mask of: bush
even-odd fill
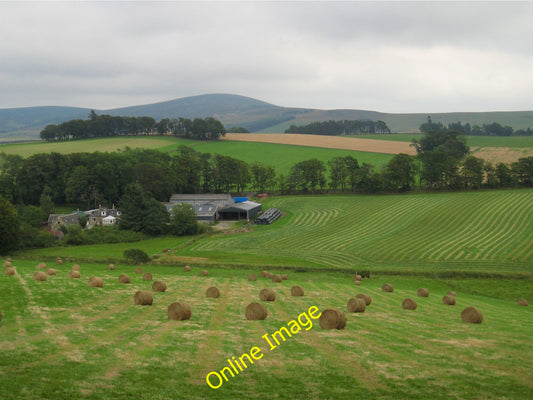
[[[145,262],[147,262],[151,260],[148,254],[143,251],[139,249],[129,249],[124,251],[124,257],[126,261],[131,263],[138,264]]]

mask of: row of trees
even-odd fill
[[[317,122],[313,122],[309,124],[297,126],[298,125],[291,125],[287,130],[286,128],[285,133],[311,134],[324,135],[348,135],[371,134],[385,134],[392,133],[384,121],[358,120],[345,120],[341,121],[329,120],[330,121]]]
[[[132,135],[165,134],[172,134],[179,137],[200,140],[217,140],[227,132],[221,122],[212,117],[189,119],[185,118],[161,119],[158,123],[153,117],[130,117],[103,115],[98,115],[92,110],[88,120],[76,119],[64,122],[58,125],[54,124],[47,125],[40,133],[41,139],[47,141],[61,141],[65,140]]]
[[[440,122],[433,122],[429,115],[426,122],[420,125],[420,132],[427,133],[433,131],[455,131],[460,132],[466,135],[479,136],[529,136],[533,135],[533,131],[528,127],[525,131],[524,129],[516,130],[509,126],[503,126],[500,124],[495,122],[491,124],[477,125],[472,126],[468,123],[463,124],[460,122],[451,123],[447,126]]]

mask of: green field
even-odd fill
[[[248,399],[253,398],[300,399],[525,399],[531,395],[533,376],[531,368],[533,318],[530,308],[516,305],[515,298],[532,292],[533,282],[520,280],[502,281],[496,285],[506,294],[494,297],[491,281],[458,282],[418,277],[374,276],[355,288],[351,274],[288,272],[289,280],[278,283],[259,277],[257,283],[246,280],[249,273],[261,271],[209,268],[209,277],[201,277],[197,267],[186,273],[180,267],[142,266],[156,278],[167,283],[166,293],[155,293],[153,306],[134,306],[132,297],[137,290],[150,290],[152,284],[134,273],[134,266],[119,265],[111,272],[106,265],[81,264],[82,279],[69,279],[67,273],[73,264],[49,265],[59,270],[45,282],[32,281],[36,262],[15,260],[16,276],[0,275],[1,307],[4,316],[0,325],[0,395],[3,400],[26,399]],[[261,336],[275,332],[312,306],[345,310],[348,299],[358,293],[368,293],[373,301],[362,314],[347,314],[347,328],[337,331],[322,330],[316,319],[311,329],[299,332],[272,350]],[[207,386],[205,378],[208,373],[221,370],[233,356],[237,358],[255,346],[261,349],[263,357],[215,390]],[[258,292],[267,286],[276,291],[276,302],[265,303],[269,315],[265,321],[247,321],[243,312],[250,302],[259,301]],[[190,321],[167,321],[166,308],[174,301],[189,303],[192,314]],[[483,313],[483,323],[479,325],[464,324],[459,314],[467,306],[474,306]],[[444,306],[440,298],[450,290],[457,291],[457,305]],[[402,310],[401,301],[408,297],[415,299],[419,305],[415,311]],[[94,275],[104,278],[103,289],[87,286],[87,278]],[[205,290],[214,285],[221,290],[219,299],[206,299]],[[304,288],[305,297],[291,298],[290,289],[295,283]],[[428,298],[415,297],[418,287],[427,287],[431,293]],[[131,276],[132,284],[119,284],[117,277],[124,272]],[[394,284],[394,293],[381,292],[383,283]],[[472,294],[472,287],[488,295]]]
[[[172,154],[176,152],[178,146],[185,145],[193,148],[197,151],[203,153],[219,154],[233,157],[251,163],[256,161],[275,166],[277,173],[287,174],[291,167],[298,162],[314,158],[326,162],[335,157],[350,155],[358,159],[360,163],[368,163],[378,167],[383,166],[391,159],[392,155],[366,152],[288,145],[261,143],[250,143],[234,141],[203,142],[169,137],[117,137],[115,138],[108,138],[52,143],[31,143],[7,145],[0,145],[0,153],[15,154],[27,157],[33,154],[55,152],[66,154],[80,152],[110,152],[123,150],[127,147],[132,148],[146,148],[155,149]]]

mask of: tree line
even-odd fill
[[[41,139],[45,141],[60,141],[93,138],[133,135],[160,135],[171,134],[179,137],[198,140],[218,140],[227,133],[221,122],[211,117],[190,119],[186,118],[164,118],[157,122],[154,118],[145,116],[141,117],[131,117],[104,115],[98,115],[92,110],[87,120],[75,119],[58,124],[48,124],[40,133]]]
[[[384,121],[358,120],[344,120],[340,121],[330,120],[328,121],[318,121],[303,125],[291,125],[287,130],[286,128],[285,133],[300,134],[333,135],[350,135],[373,134],[385,134],[392,133]]]
[[[432,131],[457,131],[466,135],[477,136],[529,136],[533,135],[533,131],[528,127],[525,131],[524,129],[516,130],[509,126],[502,126],[501,124],[494,122],[489,124],[477,125],[471,125],[468,123],[463,124],[459,121],[445,125],[441,122],[433,122],[429,115],[426,122],[420,125],[419,129],[423,133],[428,133]]]

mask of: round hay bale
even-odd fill
[[[114,270],[115,269],[115,265],[113,264],[109,264],[109,270]]]
[[[384,292],[388,292],[392,293],[393,291],[393,286],[390,284],[386,284],[382,286],[382,291]]]
[[[47,280],[47,276],[45,272],[41,271],[36,271],[33,276],[33,279],[36,281],[45,281]]]
[[[152,281],[153,279],[153,275],[151,273],[147,272],[143,274],[143,280],[146,281]]]
[[[7,275],[15,275],[15,269],[13,268],[5,268],[4,270],[4,274]]]
[[[62,265],[63,263],[64,262],[60,259],[57,259],[56,262],[57,265]]]
[[[249,275],[248,280],[251,281],[257,281],[257,275],[252,273],[252,274]]]
[[[364,299],[360,298],[350,298],[347,305],[348,312],[349,312],[357,313],[364,312],[366,308],[366,304]]]
[[[124,274],[121,274],[118,279],[119,283],[126,284],[127,284],[131,283],[131,279],[128,275]]]
[[[275,301],[276,296],[274,291],[273,291],[270,289],[262,289],[260,292],[260,300],[265,301]]]
[[[134,304],[137,305],[152,305],[153,303],[153,297],[152,292],[148,291],[137,291],[134,296]]]
[[[213,286],[214,287],[209,287],[206,292],[206,297],[211,298],[218,298],[220,295],[219,289]]]
[[[262,271],[260,275],[263,277],[267,277],[268,272],[266,271]]]
[[[162,292],[166,291],[166,287],[167,288],[165,283],[160,281],[154,281],[152,285],[152,290],[155,292]]]
[[[417,306],[417,304],[414,300],[410,298],[407,298],[403,300],[402,304],[402,308],[405,310],[416,310]]]
[[[135,273],[138,274],[142,274],[142,272],[143,272],[141,267],[137,267],[135,270]]]
[[[89,278],[89,283],[88,283],[90,287],[99,287],[99,288],[103,287],[103,282],[102,278],[93,276]]]
[[[56,275],[57,271],[55,270],[57,269],[49,268],[46,270],[46,274],[51,276],[52,275]]]
[[[281,275],[282,280],[288,280],[289,279],[287,274],[282,274],[284,275]]]
[[[201,273],[202,276],[208,276],[208,271],[206,270],[202,270]]]
[[[456,304],[456,300],[455,296],[449,295],[445,295],[442,300],[443,304],[448,305],[454,305]]]
[[[80,271],[81,268],[80,267],[78,264],[74,264],[72,267],[72,271]]]
[[[12,266],[12,265],[11,261],[6,261],[3,263],[3,267],[6,268],[11,268]]]
[[[456,292],[452,291],[449,291],[447,294],[447,295],[452,296],[457,296]]]
[[[184,271],[186,272],[191,270],[191,267],[187,265],[185,266],[184,267]]]
[[[272,279],[272,282],[276,282],[277,283],[282,282],[282,277],[279,275],[273,275],[271,279]]]
[[[252,302],[246,307],[245,312],[245,316],[247,320],[262,320],[266,319],[268,313],[265,307],[259,303],[255,302]]]
[[[167,313],[169,320],[186,320],[190,319],[191,315],[191,308],[188,304],[175,302],[168,306]]]
[[[327,309],[322,312],[319,318],[319,323],[322,329],[344,329],[346,322],[346,318],[345,313],[339,310],[333,309]]]
[[[422,297],[428,297],[429,295],[429,290],[426,288],[419,288],[417,291],[417,296]]]
[[[356,286],[360,286],[361,285],[361,281],[356,281],[354,282]]]
[[[521,306],[528,306],[528,303],[526,299],[519,299],[517,302],[518,305]]]
[[[267,272],[265,277],[269,279],[273,279],[271,278],[275,275],[270,272]]]
[[[70,278],[77,279],[81,278],[81,275],[79,271],[70,271],[68,275],[69,277]]]
[[[360,281],[362,280],[362,276],[358,274],[357,273],[354,277],[355,282],[356,281]]]
[[[480,311],[473,307],[467,307],[461,312],[461,317],[464,323],[473,323],[477,324],[481,323],[483,319],[482,315]]]
[[[355,295],[355,298],[359,298],[365,301],[366,306],[370,305],[372,300],[370,295],[362,293]]]
[[[294,296],[304,296],[304,291],[302,287],[298,285],[296,285],[291,288],[291,295]]]
[[[36,269],[46,269],[47,266],[46,265],[44,262],[39,263],[36,267]]]

